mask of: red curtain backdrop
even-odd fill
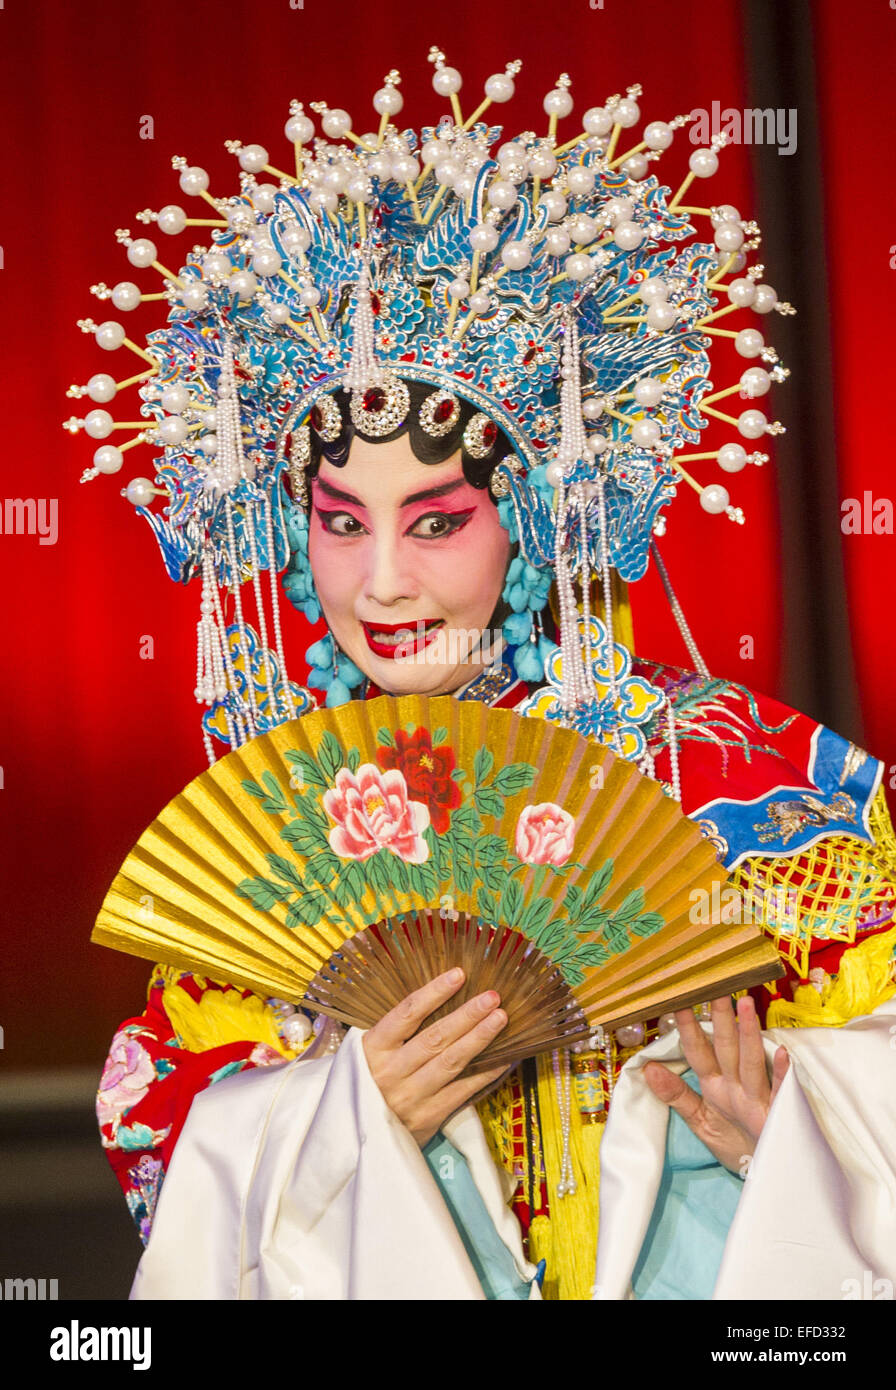
[[[853,642],[854,669],[861,700],[865,746],[886,762],[886,785],[892,813],[896,811],[896,662],[894,651],[896,616],[891,590],[896,554],[892,516],[896,498],[892,457],[893,316],[896,305],[896,155],[893,148],[896,129],[891,89],[896,53],[896,6],[880,3],[850,7],[828,0],[815,6],[819,115],[824,162],[821,174],[824,197],[824,227],[795,230],[795,235],[824,237],[828,257],[836,440],[840,498],[889,502],[890,533],[843,535],[842,544],[847,598]]]
[[[547,129],[540,100],[563,70],[570,74],[577,113],[638,81],[644,119],[666,119],[697,107],[748,105],[741,6],[729,0],[660,5],[654,0],[563,0],[558,6],[465,0],[434,10],[403,0],[378,3],[271,0],[159,0],[140,8],[105,0],[12,0],[0,14],[6,193],[2,222],[3,498],[59,499],[59,540],[42,546],[36,536],[0,535],[4,614],[3,720],[0,741],[4,945],[2,1009],[6,1067],[100,1063],[118,1019],[140,1008],[149,966],[89,944],[90,928],[110,880],[145,825],[205,765],[193,689],[198,595],[168,581],[151,534],[118,493],[128,478],[152,472],[150,449],[134,450],[119,476],[78,484],[94,445],[64,433],[60,422],[87,407],[65,398],[65,389],[102,369],[121,377],[136,369],[125,351],[106,355],[74,326],[80,317],[108,317],[88,286],[134,278],[147,291],[160,288],[152,272],[133,271],[113,235],[117,227],[145,234],[135,212],[176,201],[203,215],[178,189],[172,154],[209,168],[214,194],[237,191],[237,167],[223,140],[260,141],[282,167],[291,153],[282,131],[291,97],[346,107],[359,134],[376,125],[370,98],[392,66],[400,70],[408,126],[437,121],[445,104],[431,92],[427,48],[437,41],[464,76],[464,111],[478,102],[485,79],[515,57],[524,60],[513,104],[490,112],[513,132]],[[793,227],[796,238],[827,238],[842,496],[892,493],[886,413],[893,290],[893,120],[886,83],[876,83],[896,50],[896,14],[883,3],[849,7],[823,0],[815,6],[824,151],[825,226]],[[778,695],[782,595],[778,580],[779,534],[772,463],[734,478],[730,491],[748,515],[744,528],[704,514],[686,488],[671,512],[663,554],[711,671]],[[849,603],[868,748],[896,765],[896,734],[888,717],[894,676],[888,588],[893,536],[843,537]],[[654,575],[633,591],[637,650],[643,654],[687,662]],[[755,212],[748,149],[729,149],[707,196]],[[308,629],[284,603],[290,671],[300,679]],[[128,330],[138,340],[162,319],[156,303],[127,316]],[[667,181],[683,176],[691,145],[682,136],[661,167]],[[177,270],[189,236],[170,239],[151,230],[163,260]],[[812,382],[793,380],[775,392],[773,414],[785,421],[792,392],[812,393]],[[727,384],[743,364],[733,359],[716,384]]]

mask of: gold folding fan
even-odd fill
[[[465,983],[440,1014],[487,988],[499,990],[508,1025],[475,1063],[478,1070],[584,1038],[597,1024],[618,1026],[759,983],[782,973],[776,951],[756,925],[720,922],[706,907],[719,901],[728,879],[710,843],[657,784],[606,748],[552,723],[452,697],[405,696],[358,701],[283,724],[228,755],[188,785],[141,836],[106,895],[92,938],[99,943],[310,1007],[350,1024],[367,1028],[413,989],[457,963],[465,967]]]

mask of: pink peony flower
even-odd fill
[[[553,803],[542,803],[524,808],[518,819],[515,835],[515,848],[517,856],[525,862],[532,864],[550,864],[558,867],[566,863],[572,854],[575,828],[574,818],[561,807]]]
[[[249,1057],[249,1062],[258,1067],[268,1066],[287,1062],[284,1055],[276,1049],[268,1044],[259,1041],[254,1047]]]
[[[155,1067],[146,1049],[132,1036],[124,1031],[119,1031],[113,1039],[100,1082],[97,1099],[97,1114],[100,1125],[111,1122],[120,1114],[143,1099],[155,1078]]]
[[[421,863],[428,859],[430,850],[421,833],[430,825],[429,809],[421,802],[409,800],[407,784],[402,773],[396,769],[382,771],[373,764],[362,764],[354,774],[345,767],[337,773],[334,788],[324,793],[323,802],[325,810],[336,823],[329,833],[329,843],[334,852],[342,858],[364,860],[384,847],[408,863]]]

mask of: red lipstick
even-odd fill
[[[432,642],[443,625],[443,620],[429,619],[395,624],[362,622],[362,626],[368,646],[373,653],[386,659],[407,658],[422,650]]]

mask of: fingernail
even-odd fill
[[[459,967],[455,967],[447,972],[444,977],[445,981],[449,983],[459,983],[464,977],[463,969]]]
[[[507,1014],[503,1010],[498,1009],[488,1018],[487,1022],[489,1027],[497,1031],[507,1022]]]
[[[492,1008],[500,1002],[500,996],[496,991],[490,990],[481,995],[480,999],[483,1006],[488,1009]]]

